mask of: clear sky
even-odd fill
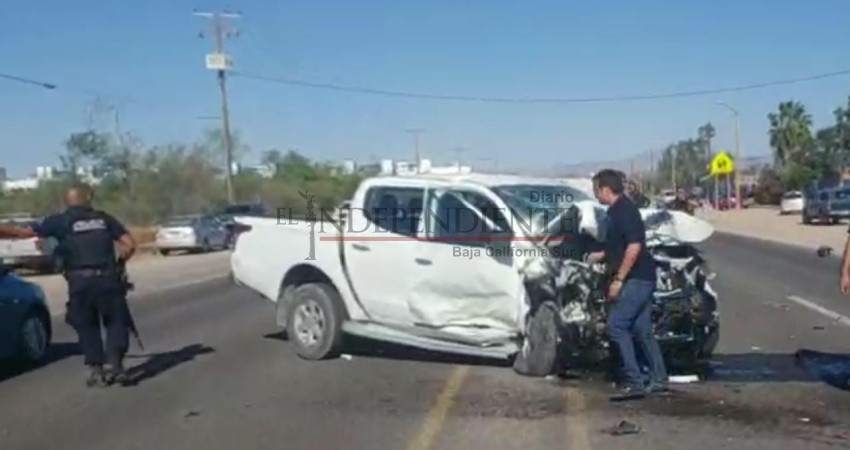
[[[38,165],[55,164],[64,137],[86,124],[87,91],[100,92],[106,99],[123,102],[122,125],[151,144],[193,140],[213,122],[198,117],[219,115],[219,98],[213,73],[204,69],[204,58],[214,41],[197,37],[209,21],[190,15],[193,9],[233,8],[245,16],[235,22],[242,35],[226,43],[238,70],[248,73],[375,88],[426,93],[507,97],[585,97],[663,93],[769,81],[850,69],[850,3],[846,0],[691,0],[510,1],[506,0],[385,0],[287,1],[255,0],[227,3],[202,0],[97,1],[93,0],[4,0],[0,6],[0,72],[41,79],[61,86],[54,92],[0,79],[2,162],[12,175],[24,175]],[[327,160],[410,157],[412,144],[406,128],[426,128],[421,147],[427,157],[450,157],[455,147],[469,148],[466,159],[495,155],[502,166],[545,167],[561,163],[625,158],[693,134],[701,123],[712,121],[718,129],[717,146],[729,148],[733,144],[732,119],[715,101],[724,100],[741,111],[743,154],[768,154],[766,115],[785,99],[802,100],[819,126],[831,123],[831,111],[846,102],[850,89],[850,76],[746,92],[669,100],[588,104],[495,104],[389,98],[273,84],[233,77],[230,84],[233,124],[258,156],[264,148],[296,149],[313,158]]]

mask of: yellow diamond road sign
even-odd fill
[[[719,152],[713,159],[710,164],[710,175],[726,175],[734,172],[734,163],[729,155],[725,152]]]

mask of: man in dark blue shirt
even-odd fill
[[[651,319],[652,305],[656,283],[656,270],[655,263],[646,246],[646,234],[644,224],[638,208],[624,193],[623,178],[619,172],[612,170],[602,170],[593,177],[595,195],[601,204],[609,206],[607,216],[607,229],[605,233],[605,250],[591,255],[592,260],[605,261],[609,269],[614,275],[608,290],[608,298],[614,302],[608,313],[608,329],[611,340],[615,343],[622,360],[623,378],[623,394],[632,397],[642,396],[646,392],[660,392],[665,390],[667,375],[659,344],[654,336]],[[644,380],[635,354],[634,341],[638,342],[646,358],[650,373],[648,383]]]
[[[116,258],[116,242],[120,259],[126,261],[133,255],[136,245],[125,227],[112,216],[90,207],[91,191],[87,186],[80,185],[69,190],[65,198],[67,209],[61,213],[48,216],[39,223],[29,228],[0,227],[0,237],[21,238],[39,237],[56,239],[63,264],[64,275],[68,283],[69,300],[67,306],[67,321],[77,332],[84,355],[86,365],[90,367],[90,373],[86,383],[91,386],[119,381],[126,377],[123,367],[123,359],[128,347],[130,317],[126,302],[126,291],[119,274]],[[106,329],[106,349],[105,353],[101,335],[101,322]],[[103,371],[104,362],[110,364],[110,370]]]

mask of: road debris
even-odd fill
[[[813,330],[815,330],[822,331],[826,329],[826,328],[827,327],[818,325],[819,326],[813,326]]]
[[[805,423],[809,423],[811,420],[811,419],[806,417],[803,417],[799,418],[800,421]]]
[[[616,425],[602,430],[602,431],[613,436],[620,436],[624,435],[637,434],[641,432],[640,426],[626,420],[623,420]]]
[[[694,374],[689,375],[675,375],[669,376],[668,381],[671,383],[683,384],[699,382],[700,381],[698,375]]]
[[[201,412],[194,410],[188,410],[190,411],[186,411],[183,415],[183,418],[186,419],[199,416],[201,415]]]
[[[752,351],[758,352],[762,350],[760,347],[756,346],[752,346],[751,348],[751,352]]]
[[[826,246],[819,246],[817,250],[817,255],[820,257],[826,257],[831,255],[833,251],[832,247]]]
[[[352,355],[348,354],[341,354],[340,357],[341,359],[349,361],[353,359]]]

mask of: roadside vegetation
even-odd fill
[[[220,130],[209,130],[195,142],[148,146],[135,136],[92,129],[71,134],[64,143],[64,152],[59,157],[59,167],[69,175],[41,183],[37,189],[3,193],[0,203],[0,214],[21,213],[43,215],[62,209],[62,193],[70,184],[78,180],[74,175],[79,167],[93,167],[102,180],[95,188],[99,205],[132,226],[142,241],[152,238],[150,227],[170,216],[215,211],[226,204],[223,139]],[[850,161],[850,97],[846,105],[834,110],[834,123],[815,130],[810,115],[803,104],[795,101],[782,102],[767,118],[770,124],[768,140],[773,152],[773,164],[758,169],[758,186],[753,194],[758,203],[777,203],[784,190],[802,189],[814,181],[836,179],[847,169]],[[266,178],[256,173],[237,173],[233,180],[236,203],[262,203],[272,210],[284,208],[296,215],[304,214],[307,204],[298,191],[315,195],[315,206],[332,209],[351,194],[365,174],[345,174],[338,165],[312,160],[294,151],[284,152],[272,150],[262,153],[261,162],[275,167],[274,175]],[[706,167],[717,150],[712,144],[716,129],[710,122],[697,129],[695,135],[669,145],[661,152],[652,177],[645,177],[647,190],[655,192],[672,184],[674,161],[677,186],[688,188],[700,187],[711,189]],[[251,152],[236,133],[233,138],[235,160]]]
[[[811,116],[802,103],[791,100],[780,103],[775,111],[766,115],[770,126],[767,138],[772,152],[772,164],[752,170],[748,174],[757,176],[758,186],[753,194],[757,203],[778,204],[782,193],[787,190],[802,190],[814,182],[837,183],[850,164],[850,97],[846,105],[833,110],[834,122],[821,128],[815,128]],[[675,158],[675,180],[677,186],[687,188],[701,187],[711,189],[707,169],[712,157],[719,150],[712,143],[716,130],[710,122],[697,129],[694,136],[669,145],[660,154],[660,158],[655,168],[655,176],[648,181],[651,191],[668,187],[672,184]]]
[[[29,213],[38,216],[62,210],[62,194],[70,184],[80,180],[74,175],[79,167],[93,167],[102,178],[95,187],[98,207],[107,210],[131,226],[140,240],[149,242],[153,237],[151,227],[170,216],[215,211],[228,203],[224,178],[224,153],[220,131],[211,129],[195,143],[147,146],[132,135],[121,135],[93,130],[73,133],[64,143],[65,151],[59,158],[59,166],[66,175],[40,184],[38,188],[4,193],[0,206],[0,214]],[[293,215],[304,214],[307,204],[298,191],[305,191],[315,195],[315,206],[332,209],[352,193],[360,181],[360,175],[343,173],[340,167],[311,160],[296,152],[282,153],[271,149],[262,155],[262,161],[275,167],[275,174],[267,179],[255,173],[240,173],[233,176],[234,196],[237,203],[264,203],[273,213],[278,208],[291,208]],[[234,155],[239,156],[251,152],[248,147],[240,143],[239,135],[234,135]]]

